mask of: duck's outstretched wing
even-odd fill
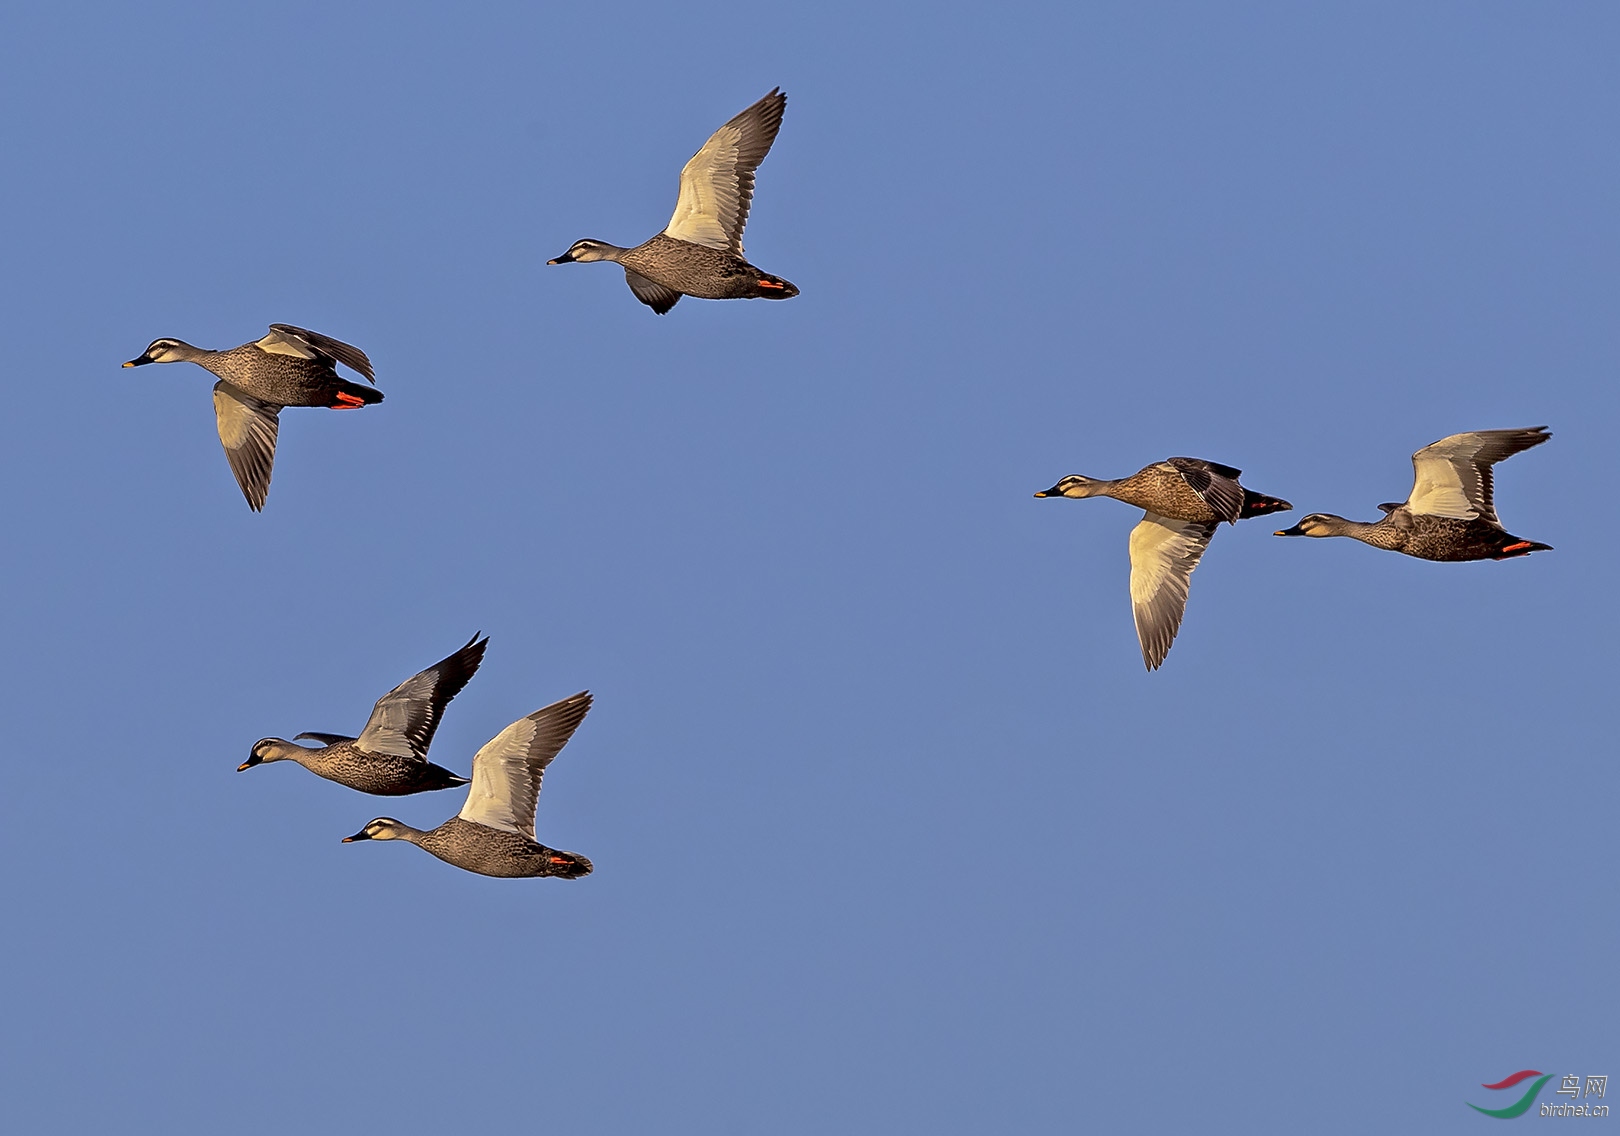
[[[466,685],[482,661],[489,640],[476,635],[456,652],[403,682],[378,700],[364,730],[356,741],[357,747],[365,751],[424,760],[445,707]]]
[[[748,216],[755,185],[755,172],[769,150],[781,126],[787,96],[777,88],[721,126],[682,169],[678,204],[664,233],[670,237],[742,256],[742,235]]]
[[[625,272],[627,283],[631,290],[638,300],[650,307],[659,315],[665,314],[672,309],[681,297],[681,293],[650,280],[626,268]]]
[[[1517,453],[1546,441],[1551,437],[1545,426],[1531,428],[1481,431],[1451,435],[1413,453],[1415,478],[1413,490],[1406,504],[1413,513],[1469,520],[1479,518],[1499,526],[1493,499],[1493,465]]]
[[[341,363],[351,368],[375,385],[373,369],[368,356],[357,347],[310,330],[283,324],[272,324],[270,333],[255,343],[259,348],[269,353],[286,354],[320,361],[330,367]]]
[[[1149,670],[1155,670],[1164,662],[1179,629],[1187,601],[1191,574],[1197,566],[1217,526],[1216,523],[1189,522],[1172,519],[1147,511],[1129,537],[1131,566],[1130,589],[1135,621],[1144,662]]]
[[[459,816],[467,821],[520,834],[535,840],[534,815],[545,769],[574,733],[591,705],[592,696],[586,691],[543,708],[513,723],[478,751],[473,760],[471,788]]]
[[[212,387],[217,429],[231,469],[252,511],[262,511],[269,488],[278,433],[278,416],[282,407],[250,396],[223,379]]]
[[[1179,472],[1188,485],[1205,501],[1221,520],[1234,523],[1243,514],[1244,492],[1238,481],[1242,471],[1198,458],[1172,457],[1166,462]]]

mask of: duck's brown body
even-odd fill
[[[624,267],[627,283],[636,298],[661,315],[671,310],[683,295],[706,299],[792,298],[799,290],[788,281],[758,269],[743,257],[742,237],[754,192],[756,172],[780,129],[787,96],[775,88],[718,129],[682,170],[680,195],[671,221],[661,233],[631,249],[592,239],[579,240],[549,264],[610,260]]]
[[[354,741],[342,741],[317,749],[305,749],[289,758],[320,777],[369,794],[389,796],[407,795],[467,785],[468,779],[434,763],[419,758],[360,750]]]
[[[475,754],[469,795],[460,813],[427,832],[390,817],[378,817],[344,841],[403,840],[460,869],[488,876],[506,878],[542,877],[579,878],[592,872],[592,862],[578,854],[549,848],[535,840],[535,811],[544,771],[575,730],[592,703],[589,692],[580,692],[513,722]]]
[[[1276,532],[1277,536],[1348,537],[1385,550],[1436,562],[1460,562],[1516,558],[1537,551],[1551,550],[1551,546],[1512,535],[1502,527],[1494,505],[1494,465],[1518,453],[1546,442],[1551,437],[1545,426],[1466,432],[1448,436],[1413,453],[1414,484],[1406,502],[1379,505],[1386,515],[1378,522],[1353,521],[1335,514],[1310,513],[1293,527]]]
[[[523,835],[471,822],[457,816],[429,831],[405,837],[441,860],[468,871],[499,878],[544,877],[578,878],[591,873],[593,866],[587,858],[574,853],[551,849]]]
[[[1179,629],[1183,617],[1191,576],[1219,524],[1293,508],[1288,502],[1246,489],[1238,481],[1242,471],[1202,459],[1174,457],[1147,466],[1127,478],[1112,480],[1070,475],[1036,497],[1110,497],[1144,509],[1143,519],[1132,532],[1129,544],[1132,568],[1130,586],[1134,617],[1145,666],[1152,671],[1163,663]]]
[[[1199,524],[1218,524],[1290,509],[1288,502],[1246,489],[1237,483],[1242,471],[1201,459],[1178,457],[1155,463],[1124,479],[1109,480],[1073,476],[1037,496],[1108,497],[1130,504],[1162,517]]]
[[[277,406],[318,407],[345,409],[378,403],[383,400],[383,394],[374,388],[345,380],[322,361],[268,352],[253,342],[225,351],[199,351],[191,360],[250,396]]]
[[[798,289],[788,281],[762,271],[743,258],[729,252],[675,239],[661,233],[642,244],[624,251],[617,261],[627,270],[683,295],[707,299],[757,298],[784,299],[798,295]]]
[[[378,700],[360,737],[318,732],[299,733],[293,742],[274,737],[260,739],[238,771],[277,761],[292,761],[320,777],[364,793],[387,796],[400,796],[466,785],[470,780],[427,760],[426,755],[446,706],[463,688],[480,667],[488,640],[475,634],[462,648],[403,682]],[[321,745],[301,746],[298,741],[307,738]]]
[[[1436,562],[1459,562],[1515,558],[1536,551],[1551,550],[1551,546],[1512,535],[1496,524],[1481,518],[1464,519],[1412,513],[1404,504],[1393,509],[1379,522],[1358,522],[1323,514],[1307,518],[1292,530],[1284,530],[1285,535],[1333,535],[1350,537],[1378,548]]]
[[[334,368],[341,362],[374,383],[374,374],[367,354],[352,345],[309,330],[283,324],[272,324],[266,337],[223,351],[207,350],[167,336],[153,341],[141,355],[122,364],[127,368],[153,363],[193,362],[219,377],[212,391],[219,436],[234,476],[253,511],[264,508],[271,480],[281,410],[289,406],[352,409],[383,401],[381,391],[342,379]]]

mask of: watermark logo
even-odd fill
[[[1487,1083],[1481,1086],[1491,1090],[1501,1090],[1513,1087],[1530,1078],[1538,1078],[1517,1102],[1511,1105],[1498,1109],[1490,1109],[1467,1102],[1471,1108],[1485,1115],[1503,1119],[1511,1119],[1522,1115],[1530,1109],[1540,1091],[1551,1078],[1552,1074],[1542,1074],[1532,1069],[1525,1069],[1515,1073],[1493,1084]]]
[[[1603,1099],[1606,1093],[1607,1075],[1589,1075],[1584,1078],[1575,1074],[1562,1075],[1556,1096],[1570,1096],[1571,1102],[1549,1102],[1541,1104],[1538,1114],[1543,1117],[1582,1116],[1608,1116],[1608,1105],[1593,1102],[1585,1098]],[[1481,1086],[1489,1090],[1505,1090],[1535,1078],[1517,1101],[1499,1109],[1488,1108],[1468,1102],[1469,1107],[1487,1116],[1503,1119],[1512,1119],[1523,1115],[1535,1104],[1538,1094],[1554,1075],[1541,1073],[1533,1069],[1524,1069],[1494,1083],[1486,1083]],[[1579,1098],[1583,1103],[1574,1103]]]

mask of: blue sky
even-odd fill
[[[574,1132],[1480,1131],[1490,1083],[1520,1069],[1606,1075],[1615,1052],[1614,508],[1603,500],[1616,425],[1616,11],[1604,5],[1457,5],[613,6],[16,6],[0,17],[8,412],[0,420],[7,743],[0,1118],[31,1132],[460,1130],[524,1124]],[[1357,518],[1408,491],[1411,451],[1452,431],[1545,424],[1555,439],[1499,469],[1497,505],[1509,530],[1557,549],[1510,563],[1429,565],[1350,543],[1273,540],[1268,519],[1221,530],[1195,578],[1182,635],[1159,674],[1142,670],[1127,599],[1126,506],[1031,498],[1067,472],[1116,477],[1174,453],[1238,465],[1254,489]],[[547,777],[538,834],[596,862],[583,882],[484,880],[401,846],[338,843],[378,813],[427,827],[460,809],[459,793],[369,799],[285,765],[236,773],[257,737],[359,729],[375,697],[483,629],[488,661],[447,713],[432,755],[456,770],[509,720],[586,687],[597,704]],[[579,236],[635,244],[667,222],[681,165],[716,126],[778,84],[790,99],[746,235],[751,259],[803,289],[790,303],[688,302],[658,319],[605,266],[544,266]],[[355,414],[288,410],[267,511],[249,513],[218,449],[204,371],[117,367],[161,334],[220,349],[260,336],[270,321],[312,327],[368,350],[388,401]]]

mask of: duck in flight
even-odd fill
[[[787,96],[777,88],[721,126],[682,169],[677,207],[665,231],[630,249],[591,239],[580,239],[548,265],[609,260],[622,265],[632,294],[662,316],[684,295],[709,299],[755,298],[788,299],[799,294],[791,282],[758,269],[745,259],[742,240],[755,186],[755,172],[769,150],[781,126]]]
[[[357,347],[312,331],[283,324],[273,324],[265,337],[224,351],[206,350],[167,336],[153,341],[141,355],[122,364],[126,368],[154,363],[193,362],[219,377],[213,391],[218,433],[234,475],[251,509],[259,512],[265,504],[271,478],[281,409],[290,406],[353,409],[382,401],[368,356]],[[340,363],[356,371],[373,385],[362,386],[341,378],[334,369]]]
[[[1432,561],[1502,560],[1552,548],[1505,532],[1497,516],[1493,499],[1493,465],[1550,439],[1546,426],[1529,428],[1480,431],[1451,435],[1413,453],[1414,486],[1406,502],[1379,504],[1385,516],[1377,522],[1352,521],[1334,514],[1314,513],[1305,516],[1293,527],[1275,532],[1277,536],[1350,537],[1373,546]]]
[[[537,800],[546,768],[575,731],[591,705],[591,694],[582,691],[513,722],[475,754],[472,765],[472,783],[460,814],[425,832],[389,817],[377,817],[343,843],[367,840],[404,840],[457,867],[474,873],[497,877],[559,877],[571,879],[588,875],[593,869],[590,860],[576,853],[552,849],[537,842],[534,825]]]
[[[1219,524],[1291,509],[1289,502],[1254,492],[1239,485],[1239,469],[1195,458],[1175,457],[1148,466],[1126,478],[1111,481],[1071,475],[1035,497],[1111,497],[1146,510],[1128,539],[1131,564],[1130,589],[1134,617],[1144,663],[1150,671],[1163,664],[1182,622],[1192,574]]]
[[[468,784],[468,779],[427,760],[427,752],[446,706],[465,686],[481,664],[489,640],[475,635],[467,644],[449,656],[398,685],[377,701],[360,736],[312,732],[299,733],[292,742],[273,737],[255,742],[248,759],[237,768],[239,772],[267,763],[289,760],[326,779],[374,795],[405,795]],[[305,738],[320,744],[312,747],[295,744]]]

